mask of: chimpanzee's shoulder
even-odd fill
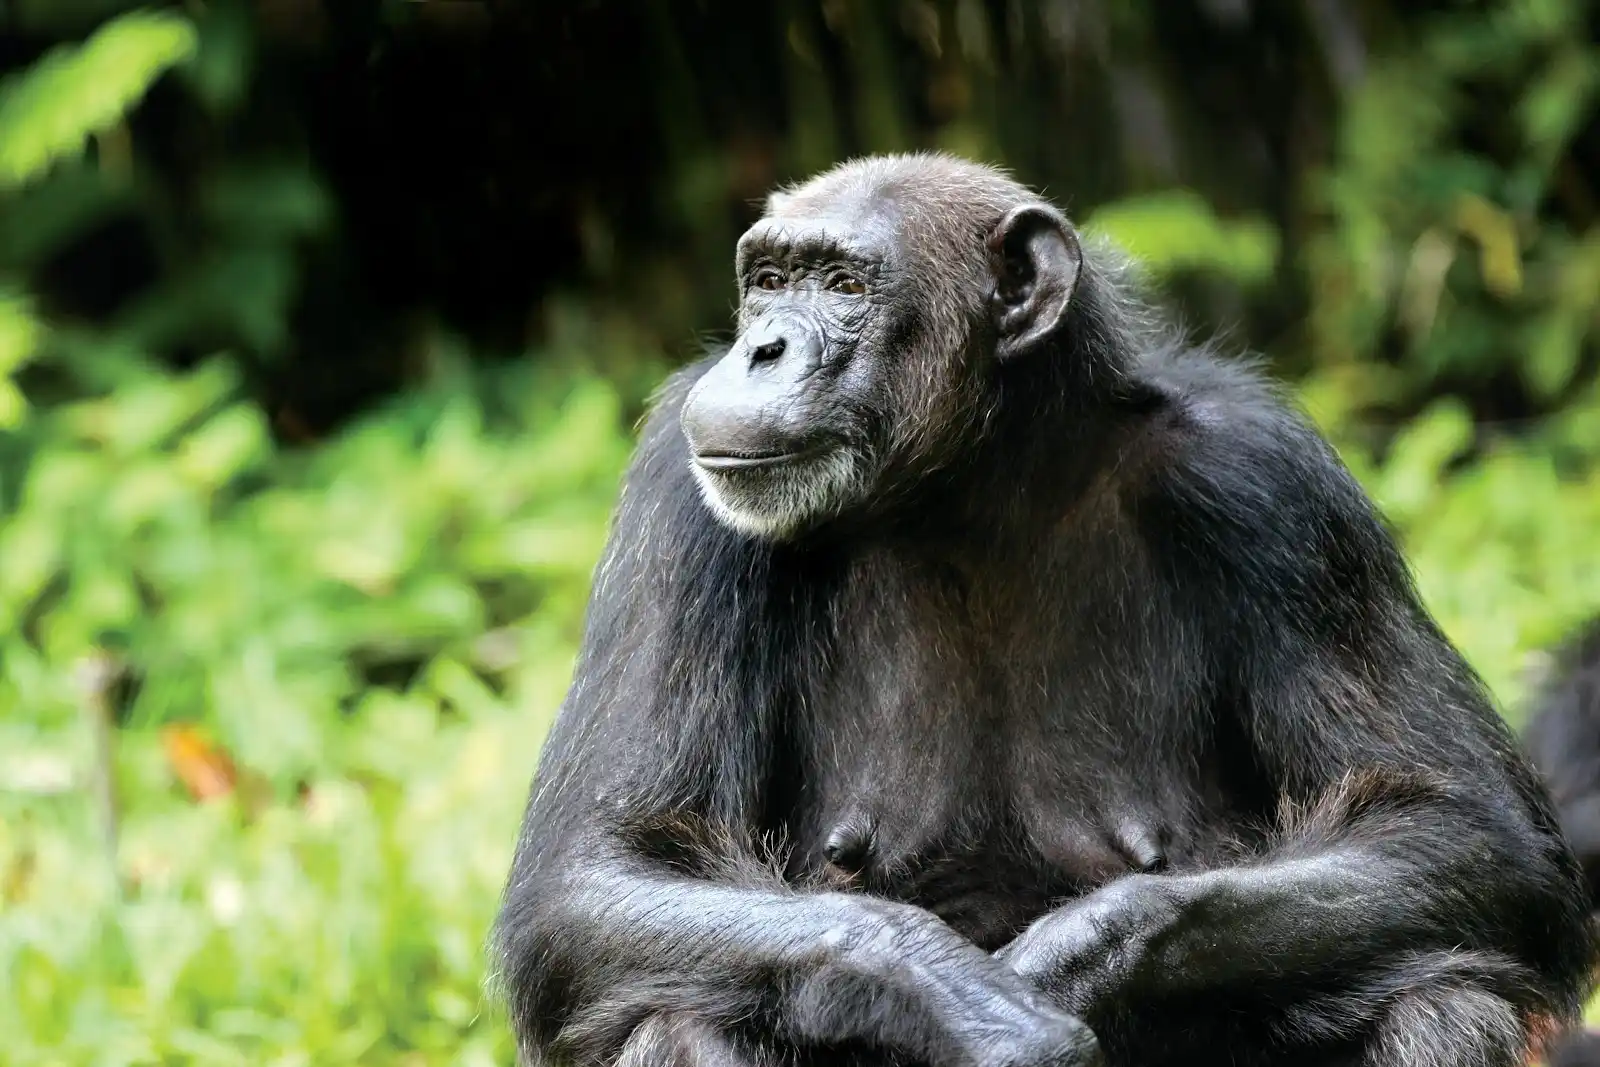
[[[1134,504],[1146,533],[1177,557],[1203,557],[1233,575],[1276,587],[1279,594],[1306,593],[1319,597],[1334,594],[1341,583],[1370,589],[1374,582],[1399,589],[1409,584],[1401,554],[1374,503],[1335,450],[1281,385],[1268,376],[1257,361],[1222,355],[1212,349],[1175,346],[1150,353],[1139,373],[1162,396],[1161,437],[1151,477],[1143,480]]]

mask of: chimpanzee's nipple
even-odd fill
[[[1119,851],[1128,859],[1134,870],[1146,873],[1157,873],[1166,867],[1167,858],[1158,833],[1154,828],[1142,821],[1130,817],[1122,821],[1115,836]]]
[[[824,846],[823,851],[828,863],[848,874],[858,874],[866,867],[871,858],[875,843],[873,826],[868,818],[859,814],[853,814],[841,822],[830,834]]]

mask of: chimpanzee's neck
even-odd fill
[[[959,465],[938,492],[943,497],[940,522],[967,539],[994,541],[1015,537],[1030,539],[1039,529],[1051,527],[1085,495],[1145,422],[1166,403],[1165,395],[1138,375],[1138,337],[1122,322],[1115,284],[1087,266],[1058,339],[1048,348],[1027,354],[999,368],[996,414],[968,462]]]

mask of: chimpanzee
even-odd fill
[[[1253,367],[1184,342],[1151,311],[1115,255],[1083,241],[1056,207],[996,170],[940,154],[854,160],[774,195],[737,246],[738,332],[730,348],[672,377],[645,423],[596,580],[574,681],[542,755],[497,929],[498,969],[523,1057],[531,1063],[728,1065],[885,1064],[943,1067],[1509,1065],[1578,1011],[1594,958],[1583,879],[1542,786],[1478,679],[1422,607],[1395,541],[1332,449]]]
[[[1526,743],[1535,767],[1541,772],[1549,788],[1566,835],[1588,878],[1592,905],[1600,905],[1600,616],[1584,625],[1558,653],[1553,673],[1537,695],[1525,734]]]
[[[1525,737],[1531,757],[1550,789],[1562,827],[1585,872],[1588,883],[1591,907],[1600,908],[1600,617],[1589,620],[1560,651],[1553,674],[1537,695]],[[1551,1067],[1600,1067],[1600,1033],[1585,1033],[1564,1039],[1550,1056]]]

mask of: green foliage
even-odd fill
[[[1100,207],[1084,223],[1085,235],[1106,237],[1139,261],[1152,275],[1163,276],[1182,271],[1214,272],[1248,283],[1259,283],[1273,274],[1279,254],[1277,231],[1263,219],[1221,220],[1204,200],[1188,189],[1168,191],[1126,198]]]
[[[1541,402],[1562,402],[1583,373],[1584,351],[1592,341],[1600,276],[1600,238],[1590,225],[1587,195],[1561,175],[1600,91],[1600,52],[1584,29],[1584,6],[1567,0],[1499,4],[1490,17],[1440,19],[1432,24],[1419,47],[1387,55],[1349,99],[1334,165],[1310,183],[1314,203],[1331,221],[1310,240],[1305,263],[1315,297],[1308,330],[1318,373],[1337,374],[1358,400],[1406,409],[1424,400],[1440,383],[1479,384],[1508,373]],[[1509,99],[1513,122],[1482,147],[1465,148],[1462,133],[1472,121],[1472,93]],[[1401,350],[1396,365],[1383,365],[1364,356],[1388,340]]]
[[[0,1001],[7,1063],[401,1063],[409,1051],[464,1065],[507,1062],[504,1029],[483,1013],[483,947],[540,736],[562,691],[627,442],[614,391],[593,379],[566,383],[522,366],[491,375],[448,372],[308,455],[278,452],[226,361],[181,374],[149,370],[80,400],[29,414],[12,444],[16,503],[0,530],[0,612],[24,623],[0,639],[0,981],[17,994]],[[198,807],[182,791],[186,770],[156,726],[200,722],[244,770],[232,794]],[[97,767],[91,743],[96,709],[80,683],[83,665],[108,652],[132,683],[113,767]],[[123,798],[118,865],[126,896],[113,896],[85,858],[98,849],[86,797],[105,773]]]
[[[193,54],[196,33],[187,19],[162,12],[131,12],[108,21],[79,47],[61,47],[0,88],[0,189],[17,186],[39,175],[55,161],[78,154],[89,137],[117,123],[163,72]]]
[[[313,448],[283,447],[239,357],[285,347],[305,239],[326,230],[333,212],[319,181],[293,156],[227,160],[197,176],[180,220],[164,209],[137,150],[105,165],[49,168],[120,117],[157,74],[198,46],[193,91],[216,103],[238,95],[227,76],[245,51],[228,8],[219,5],[194,36],[173,16],[127,15],[15,78],[0,110],[0,150],[15,185],[0,221],[10,239],[0,261],[0,557],[0,901],[0,1023],[6,1064],[496,1064],[511,1060],[507,1034],[484,991],[484,947],[539,742],[562,693],[628,438],[616,388],[557,368],[600,358],[595,333],[565,329],[537,358],[487,372],[436,338],[425,345],[426,379]],[[161,239],[165,270],[106,323],[94,324],[42,314],[31,271],[111,205],[133,208]],[[215,353],[185,370],[160,357],[179,348]],[[109,716],[117,721],[109,749],[99,745]]]
[[[13,379],[24,363],[32,357],[39,342],[42,328],[25,299],[14,294],[0,294],[0,431],[14,427],[23,418],[26,402]]]

